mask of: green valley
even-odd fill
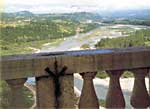
[[[10,15],[5,14],[5,16],[2,16],[1,27],[1,37],[0,39],[1,55],[15,54],[20,53],[29,53],[33,51],[34,52],[31,48],[40,49],[41,46],[45,43],[52,43],[59,42],[56,40],[63,40],[63,38],[75,35],[78,27],[79,29],[80,27],[80,32],[83,33],[85,33],[98,27],[100,25],[93,23],[88,23],[82,22],[74,18],[75,17],[70,18],[70,17],[68,14],[69,17],[64,17],[65,15],[40,15],[34,15],[30,13],[24,12],[25,15],[12,14]],[[85,18],[88,17],[88,13],[85,16],[78,14],[79,17],[83,19],[87,19]],[[91,14],[89,15],[90,17],[91,15]]]

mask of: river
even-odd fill
[[[142,26],[126,25],[108,25],[106,26],[102,26],[91,31],[87,33],[80,34],[66,38],[64,38],[64,40],[60,43],[56,45],[52,45],[50,44],[43,45],[42,50],[41,48],[40,52],[50,52],[63,51],[76,50],[80,50],[82,45],[87,44],[91,47],[91,49],[95,48],[94,45],[103,38],[110,38],[123,37],[127,36],[128,33],[141,29],[145,28],[149,28],[146,26]]]

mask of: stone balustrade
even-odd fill
[[[23,102],[17,99],[23,96],[20,92],[20,90],[23,86],[23,85],[29,77],[36,77],[36,94],[37,108],[42,109],[72,108],[76,108],[75,103],[73,76],[74,73],[80,73],[83,79],[83,87],[81,93],[80,99],[78,104],[78,108],[81,109],[87,108],[92,109],[99,109],[99,102],[97,97],[95,91],[93,83],[93,79],[98,71],[105,70],[110,78],[108,92],[106,98],[106,108],[125,108],[125,101],[120,84],[119,80],[124,71],[127,70],[131,71],[134,75],[135,80],[131,97],[131,105],[135,108],[146,108],[150,106],[150,96],[146,88],[145,83],[145,78],[148,74],[150,69],[150,47],[143,47],[139,48],[134,48],[112,49],[92,50],[74,51],[64,52],[46,53],[30,54],[24,55],[20,55],[2,56],[0,61],[1,63],[0,67],[1,71],[1,79],[6,81],[9,85],[12,91],[11,107],[20,108],[24,108]]]

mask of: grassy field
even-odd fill
[[[23,43],[18,44],[20,43],[14,43],[13,45],[13,43],[8,46],[8,48],[1,49],[0,52],[1,55],[5,55],[20,54],[33,53],[39,50],[46,44],[48,44],[50,46],[56,46],[65,39],[63,38],[58,38],[60,39],[45,40],[35,41]]]

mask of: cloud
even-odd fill
[[[18,11],[27,10],[32,12],[39,13],[60,12],[73,12],[84,11],[88,11],[105,10],[116,10],[127,9],[144,8],[150,8],[150,0],[23,0],[25,1],[19,0],[5,0],[5,11],[13,12],[14,11]]]

